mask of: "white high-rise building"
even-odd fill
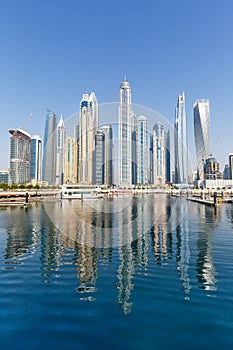
[[[12,184],[17,184],[26,183],[30,181],[30,169],[31,147],[31,135],[23,129],[19,128],[15,130],[11,129],[8,131],[11,135],[10,140],[10,180]]]
[[[166,140],[164,126],[160,123],[156,123],[153,128],[153,182],[154,186],[158,186],[161,187],[165,185],[166,176]]]
[[[80,105],[80,123],[79,134],[80,132],[79,141],[79,182],[89,184],[93,184],[95,180],[94,168],[95,140],[95,135],[98,129],[98,104],[97,99],[93,91],[90,95],[84,93]]]
[[[174,138],[174,152],[175,152],[174,156],[175,162],[175,183],[180,184],[188,184],[188,156],[187,133],[187,125],[185,107],[185,96],[183,91],[178,98],[177,106],[175,110]]]
[[[147,118],[144,116],[139,116],[137,119],[137,183],[143,185],[148,184],[149,180],[148,176],[149,174],[148,152],[148,143],[147,122]]]
[[[194,112],[194,131],[196,151],[197,161],[198,179],[203,180],[204,178],[204,163],[209,155],[209,135],[210,113],[210,105],[209,100],[203,99],[201,100],[197,100],[194,104],[193,110]]]
[[[118,153],[119,151],[118,162],[119,162],[118,167],[118,177],[119,187],[131,187],[132,183],[132,124],[133,114],[131,100],[131,90],[129,82],[125,79],[120,85],[119,98],[119,126],[118,124],[119,130],[119,146]]]
[[[63,120],[62,115],[61,115],[57,128],[57,161],[56,166],[57,164],[56,180],[56,184],[58,185],[62,185],[64,181],[64,158],[65,144],[66,132],[65,125]]]

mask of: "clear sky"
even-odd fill
[[[233,96],[233,1],[229,0],[108,0],[6,0],[0,0],[0,116],[1,120],[0,137],[1,146],[0,169],[7,169],[9,162],[9,128],[24,127],[26,131],[43,136],[44,123],[46,108],[50,108],[58,115],[62,113],[65,119],[79,110],[79,103],[83,93],[95,91],[99,103],[117,102],[120,83],[126,75],[131,85],[133,102],[155,110],[173,123],[178,94],[184,90],[186,97],[186,111],[188,120],[191,154],[194,147],[192,106],[196,99],[205,98],[210,99],[211,109],[211,150],[220,162],[222,169],[227,160],[228,153],[233,152],[232,134],[233,130],[232,112]]]

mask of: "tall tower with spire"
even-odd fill
[[[118,124],[119,141],[118,156],[118,181],[120,187],[130,187],[132,184],[132,130],[133,114],[131,100],[131,88],[129,83],[126,79],[120,84],[119,99]]]
[[[178,97],[177,108],[176,106],[175,112],[174,135],[174,147],[175,155],[174,153],[175,165],[175,182],[181,184],[188,184],[188,153],[187,148],[188,150],[187,141],[187,125],[185,107],[185,96],[183,91]]]

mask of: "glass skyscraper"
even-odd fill
[[[148,176],[149,171],[148,154],[148,143],[147,122],[147,118],[144,116],[139,116],[137,119],[137,184],[143,185],[148,184],[149,181]]]
[[[50,185],[55,185],[56,177],[56,167],[57,145],[57,121],[55,113],[48,109],[47,112],[45,121],[44,138],[43,156],[43,160],[42,179]]]
[[[62,115],[61,115],[57,128],[57,158],[56,163],[57,161],[56,167],[57,165],[56,180],[56,184],[58,185],[62,185],[64,181],[64,160],[65,142],[66,132],[65,125],[63,120]]]
[[[118,120],[119,144],[118,153],[119,151],[118,160],[118,181],[120,187],[130,187],[132,184],[132,132],[133,114],[131,100],[131,88],[129,83],[126,79],[120,84],[119,99],[119,111]]]
[[[104,136],[104,184],[110,187],[113,183],[113,162],[112,158],[113,154],[112,155],[113,149],[113,135],[112,126],[108,124],[101,127],[101,131],[103,132]]]
[[[80,105],[80,126],[79,130],[80,134],[79,139],[79,181],[88,184],[93,184],[95,180],[94,167],[95,138],[95,135],[98,129],[98,104],[97,99],[93,91],[90,95],[84,93]]]
[[[198,179],[203,180],[204,178],[204,163],[209,155],[209,135],[210,113],[210,105],[209,100],[201,99],[202,100],[197,100],[194,104],[193,110],[194,114],[194,131],[196,151],[197,161]]]
[[[42,179],[42,142],[41,138],[37,135],[33,135],[31,139],[31,157],[30,170],[30,174],[31,180],[41,181]]]
[[[178,98],[177,106],[175,110],[174,138],[174,149],[175,155],[174,153],[175,167],[175,183],[180,184],[188,184],[188,156],[187,133],[187,125],[185,107],[185,96],[183,91]]]
[[[160,123],[156,123],[153,128],[153,182],[154,186],[156,186],[163,187],[165,183],[166,167],[166,142],[164,126]]]
[[[9,133],[12,135],[10,139],[10,180],[12,184],[17,184],[26,183],[30,181],[30,170],[31,148],[31,135],[24,130],[20,128],[16,130],[9,129]]]
[[[94,171],[95,175],[95,181],[94,181],[96,185],[103,185],[104,183],[104,166],[105,162],[104,155],[104,145],[105,137],[103,132],[101,131],[97,131],[95,137],[95,167]]]
[[[170,149],[170,132],[168,129],[167,132],[165,134],[165,144],[166,148],[165,155],[166,162],[165,173],[165,181],[169,183],[171,182],[171,169],[170,162],[171,164]]]

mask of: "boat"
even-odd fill
[[[61,199],[96,199],[103,198],[103,194],[101,192],[101,188],[95,185],[88,185],[80,184],[72,185],[66,184],[62,186],[62,187],[60,195],[61,195]]]

